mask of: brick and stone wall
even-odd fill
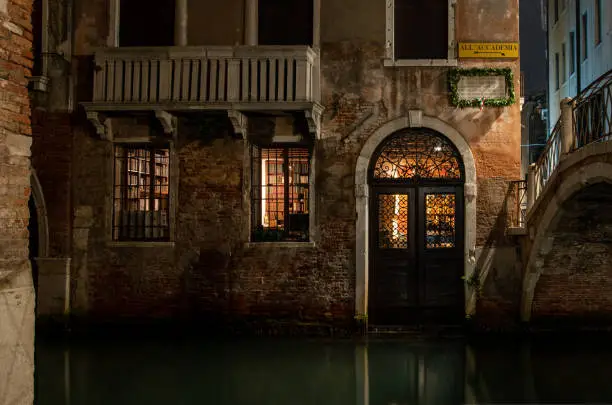
[[[315,145],[316,173],[316,244],[284,248],[248,244],[248,209],[244,199],[245,165],[243,140],[233,137],[224,118],[199,134],[180,122],[177,149],[179,174],[176,244],[156,247],[115,246],[108,243],[108,210],[106,199],[110,174],[111,143],[100,140],[87,122],[79,123],[74,133],[73,192],[73,269],[76,281],[74,310],[102,317],[131,316],[164,316],[194,312],[210,312],[269,317],[341,322],[352,320],[355,308],[356,226],[355,168],[358,156],[369,137],[384,123],[406,115],[409,109],[418,109],[458,130],[469,145],[475,158],[477,181],[476,245],[470,247],[475,265],[485,281],[479,309],[491,319],[515,318],[520,292],[520,273],[516,267],[515,246],[504,237],[506,200],[509,180],[518,179],[520,172],[520,115],[518,103],[508,108],[458,109],[448,104],[447,67],[384,67],[385,25],[385,1],[359,0],[348,9],[344,0],[322,1],[321,18],[321,40],[322,100],[325,107],[321,138]],[[518,41],[518,1],[462,0],[457,5],[457,39],[463,41]],[[76,54],[86,58],[96,46],[103,45],[107,35],[105,1],[77,3]],[[519,68],[518,61],[485,63],[491,67],[512,67],[518,84]],[[482,62],[461,62],[461,66],[483,66]]]
[[[384,123],[406,114],[408,109],[421,109],[425,115],[438,118],[460,132],[469,144],[476,164],[477,182],[475,268],[482,281],[482,295],[478,301],[477,313],[483,322],[491,324],[515,320],[520,296],[521,275],[514,242],[505,237],[506,217],[506,200],[508,196],[508,181],[518,179],[520,175],[520,113],[518,104],[508,108],[458,109],[448,103],[447,68],[437,67],[383,67],[385,14],[384,2],[358,2],[359,6],[352,10],[343,9],[341,0],[322,3],[322,64],[323,100],[326,105],[322,147],[329,151],[329,160],[321,164],[331,166],[328,190],[333,195],[336,184],[345,184],[344,193],[351,193],[356,156],[368,137]],[[458,41],[518,41],[518,5],[516,1],[497,2],[482,0],[457,1],[456,37]],[[484,66],[513,68],[516,89],[520,88],[518,62],[476,62],[460,61],[460,67]],[[337,203],[348,211],[353,209],[354,196],[350,194],[350,199]],[[335,199],[330,196],[329,204],[335,204]]]
[[[536,202],[528,219],[529,237],[524,239],[525,287],[521,312],[523,320],[532,320],[536,325],[553,323],[559,326],[584,326],[587,322],[593,326],[609,326],[612,319],[610,315],[609,291],[610,287],[609,244],[608,240],[610,224],[608,213],[611,200],[612,166],[609,162],[609,152],[606,143],[592,143],[570,154],[562,156],[558,167]]]
[[[155,318],[190,315],[257,317],[346,322],[352,319],[353,284],[350,263],[353,253],[350,244],[354,229],[340,221],[321,224],[322,233],[326,235],[317,247],[310,245],[301,248],[257,246],[245,247],[248,237],[248,214],[243,204],[244,141],[232,135],[226,122],[221,121],[204,133],[184,128],[177,146],[179,166],[178,208],[175,246],[147,247],[119,247],[108,243],[105,215],[106,181],[100,179],[99,171],[109,167],[110,144],[88,137],[78,144],[76,165],[83,168],[75,172],[75,180],[84,185],[83,192],[75,191],[75,206],[90,216],[85,233],[77,229],[75,234],[87,235],[85,252],[86,263],[78,253],[73,259],[79,264],[78,284],[87,283],[88,287],[79,298],[78,311],[85,311],[99,319],[122,317]],[[339,225],[347,227],[339,240],[337,233],[326,233]]]
[[[547,318],[586,322],[600,320],[609,323],[612,319],[612,266],[610,260],[612,252],[612,209],[612,186],[607,183],[597,183],[583,189],[563,204],[558,225],[549,231],[552,240],[552,249],[543,257],[542,273],[535,287],[532,314],[533,321],[537,322]]]
[[[47,219],[49,248],[48,257],[66,257],[70,255],[71,247],[71,224],[72,220],[71,201],[71,182],[72,136],[71,117],[69,113],[49,111],[41,106],[32,111],[32,165],[39,179],[45,201]]]
[[[0,404],[31,404],[33,399],[34,305],[34,295],[28,251],[28,200],[30,193],[30,147],[31,143],[30,108],[27,87],[32,61],[32,31],[30,19],[32,5],[30,0],[0,0]]]

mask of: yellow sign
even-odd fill
[[[477,43],[459,42],[459,58],[508,59],[515,59],[519,57],[519,43]]]

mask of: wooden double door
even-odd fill
[[[370,217],[370,230],[369,313],[369,320],[372,325],[459,324],[464,318],[464,282],[462,278],[464,271],[464,218],[463,185],[448,186],[373,186]]]

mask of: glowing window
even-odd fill
[[[148,145],[123,145],[115,147],[113,223],[113,240],[169,240],[169,149],[152,148]]]
[[[253,147],[252,152],[252,191],[251,195],[252,203],[252,240],[256,242],[287,241],[309,241],[310,154],[308,148],[286,147],[275,147],[265,148]]]

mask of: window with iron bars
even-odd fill
[[[140,144],[141,145],[116,145],[114,153],[114,189],[112,238],[116,241],[170,241],[169,212],[169,149]]]
[[[308,148],[292,147],[288,146],[262,147],[253,146],[251,150],[252,186],[251,197],[252,221],[252,230],[251,241],[258,242],[291,241],[304,242],[309,241],[310,153]]]

